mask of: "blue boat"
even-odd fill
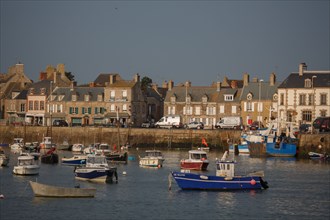
[[[65,157],[61,159],[62,164],[65,165],[78,166],[86,164],[86,162],[87,156],[85,155],[76,155],[70,158],[65,158]]]
[[[296,138],[286,137],[275,137],[276,141],[273,140],[269,141],[269,138],[266,144],[266,153],[268,156],[285,157],[292,157],[296,156],[297,152],[297,145],[298,141]]]
[[[227,160],[227,150],[221,160],[216,161],[216,176],[206,175],[200,173],[172,172],[172,176],[176,181],[179,187],[184,190],[232,190],[255,189],[268,189],[268,183],[261,178],[264,176],[264,171],[254,172],[244,176],[242,175],[234,175],[235,160]]]
[[[113,181],[113,177],[117,178],[116,179],[116,183],[118,181],[118,177],[117,172],[115,167],[109,167],[105,156],[103,155],[99,155],[89,154],[87,158],[85,166],[77,167],[76,168],[74,172],[75,172],[75,177],[76,179],[89,181],[96,182],[103,182],[112,183]]]
[[[239,154],[248,154],[250,153],[248,145],[249,144],[245,141],[244,141],[239,144],[233,144],[229,146],[229,152],[231,153],[235,153],[235,148],[237,148]]]

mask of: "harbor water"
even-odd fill
[[[62,219],[79,220],[90,219],[97,220],[114,219],[118,220],[131,219],[264,219],[330,219],[330,166],[329,162],[305,160],[298,160],[294,158],[254,158],[244,155],[235,156],[236,162],[236,174],[245,174],[253,171],[264,170],[265,174],[264,180],[268,181],[269,188],[265,190],[223,191],[184,191],[178,188],[173,178],[169,178],[170,171],[180,170],[179,160],[188,156],[187,150],[162,150],[165,160],[162,168],[145,168],[139,167],[138,159],[144,150],[130,149],[128,164],[116,164],[119,178],[118,184],[111,184],[93,183],[75,180],[73,167],[61,165],[60,163],[55,165],[41,164],[39,176],[18,176],[12,174],[13,167],[17,161],[17,154],[12,153],[7,147],[6,152],[10,157],[9,167],[0,167],[0,193],[5,197],[0,200],[0,220],[35,219],[57,220]],[[28,182],[30,180],[59,186],[72,187],[79,184],[81,188],[86,187],[92,187],[97,189],[96,196],[92,198],[50,198],[34,197],[32,190]],[[223,153],[218,151],[212,151],[208,154],[210,162],[208,169],[204,174],[215,175],[215,159],[221,157]],[[72,153],[67,151],[58,151],[60,157],[70,157]]]

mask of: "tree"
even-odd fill
[[[71,81],[74,81],[74,77],[76,77],[70,72],[65,72],[66,77]]]
[[[148,89],[146,88],[150,88],[152,83],[152,79],[150,79],[150,78],[146,76],[142,78],[141,83],[141,88],[144,92],[145,91]]]

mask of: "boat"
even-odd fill
[[[109,155],[111,152],[110,145],[106,143],[99,143],[101,144],[96,144],[95,147],[95,153],[98,154]]]
[[[77,143],[75,144],[73,144],[72,148],[72,152],[79,153],[83,152],[84,148],[85,148],[83,144]]]
[[[145,151],[145,155],[144,157],[140,157],[139,164],[140,166],[149,167],[155,167],[159,168],[163,166],[164,158],[161,152],[162,151],[156,150],[147,150]]]
[[[9,162],[9,158],[5,153],[2,147],[0,147],[0,166],[7,166]]]
[[[309,152],[308,155],[310,159],[315,160],[330,160],[330,156],[326,153],[322,154],[322,153],[313,152]]]
[[[56,148],[54,147],[52,148],[44,154],[42,155],[41,156],[41,162],[44,163],[49,164],[53,164],[58,163],[59,159],[59,157],[57,153],[55,153]]]
[[[13,171],[14,174],[21,175],[35,175],[39,174],[39,171],[40,167],[37,160],[34,159],[36,158],[28,153],[22,153],[17,159],[18,161],[16,166],[14,166]]]
[[[111,164],[112,163],[122,163],[126,164],[128,160],[128,154],[125,150],[125,152],[113,151],[111,151],[110,154],[106,155],[106,158],[107,162]]]
[[[226,151],[223,156],[220,160],[216,160],[216,175],[206,175],[198,173],[182,172],[178,172],[172,171],[171,174],[180,188],[184,190],[236,190],[259,189],[268,189],[268,183],[263,180],[264,175],[263,171],[254,172],[246,175],[235,175],[235,167],[236,161],[227,159],[228,151]]]
[[[26,143],[25,144],[25,148],[24,146],[25,150],[26,150],[30,152],[35,152],[39,151],[39,143],[37,142],[28,142]]]
[[[69,150],[70,146],[68,142],[68,141],[65,140],[62,142],[63,143],[57,146],[57,150]]]
[[[74,155],[73,157],[67,158],[65,157],[61,158],[61,163],[64,165],[70,165],[77,166],[86,164],[86,162],[87,156],[85,155]]]
[[[246,132],[245,134],[244,132],[241,136],[239,143],[237,144],[234,143],[229,145],[229,153],[240,154],[250,154],[249,147],[248,148],[248,143],[245,139],[247,136]]]
[[[35,196],[38,197],[70,197],[74,198],[85,197],[95,197],[96,192],[96,188],[85,188],[75,187],[71,188],[65,187],[61,187],[50,185],[42,184],[37,182],[29,181],[31,187]]]
[[[208,167],[209,162],[207,158],[207,154],[205,151],[197,150],[191,150],[187,153],[189,154],[189,158],[187,159],[183,159],[180,161],[181,169],[188,170],[207,170],[207,165]]]
[[[52,137],[44,137],[42,142],[41,142],[39,146],[40,146],[40,149],[52,149],[50,148],[55,147],[57,146],[53,143],[52,142]]]
[[[75,171],[75,178],[81,180],[96,182],[101,182],[112,183],[113,181],[113,177],[117,178],[116,179],[116,183],[118,180],[117,169],[114,167],[110,167],[108,164],[106,159],[104,155],[89,154],[87,157],[86,164],[85,166],[76,167]]]
[[[14,141],[12,145],[10,145],[11,150],[16,151],[22,150],[24,146],[24,142],[23,138],[14,138]]]

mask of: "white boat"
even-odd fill
[[[101,144],[95,146],[96,148],[96,154],[98,154],[109,155],[111,152],[109,144],[105,143],[101,143]]]
[[[52,147],[56,147],[56,145],[52,142],[52,138],[50,137],[44,137],[42,142],[40,144],[40,149],[51,149]]]
[[[96,188],[83,188],[77,187],[71,188],[48,185],[30,181],[30,185],[36,197],[70,197],[74,198],[85,197],[94,197],[96,192]]]
[[[63,157],[61,160],[62,164],[65,165],[69,165],[78,166],[86,164],[86,162],[87,156],[85,155],[74,155],[74,156],[69,158]]]
[[[115,175],[116,179],[116,183],[118,181],[118,177],[117,172],[115,167],[109,167],[109,166],[106,159],[104,155],[90,154],[89,154],[86,161],[86,165],[81,167],[77,167],[75,170],[75,177],[76,179],[89,181],[96,182],[107,182],[111,183],[113,182],[113,178]]]
[[[35,175],[39,174],[39,171],[40,167],[37,160],[35,160],[35,157],[27,153],[25,153],[18,156],[17,160],[18,160],[17,164],[13,169],[13,173],[19,175]]]
[[[203,171],[207,170],[207,169],[209,162],[207,158],[207,154],[205,151],[197,150],[191,150],[187,153],[189,153],[189,158],[187,159],[182,159],[180,162],[181,169],[186,170],[203,170]]]
[[[84,148],[85,148],[83,144],[77,143],[75,144],[73,144],[72,148],[72,152],[80,153],[83,152]]]
[[[7,166],[7,165],[9,162],[9,157],[7,156],[1,146],[0,149],[0,166]]]
[[[11,150],[15,151],[19,151],[20,150],[24,147],[24,143],[23,138],[14,138],[14,143],[11,145],[10,146]]]
[[[157,167],[159,168],[163,166],[164,158],[161,152],[162,151],[156,150],[147,150],[145,151],[146,155],[144,157],[140,157],[139,164],[140,166],[151,167]]]

